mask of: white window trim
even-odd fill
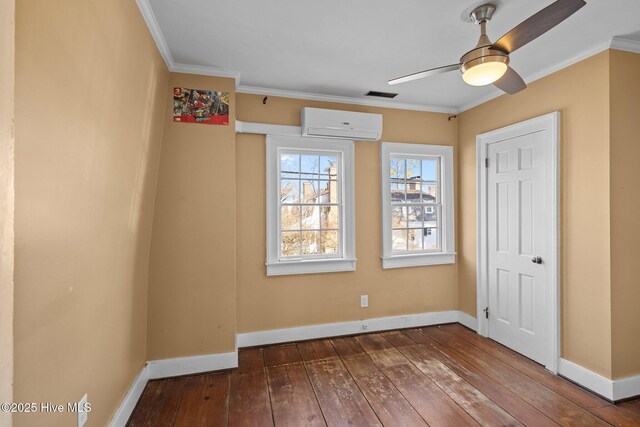
[[[383,244],[382,269],[445,264],[452,264],[456,262],[455,242],[454,197],[453,147],[419,144],[410,144],[383,142],[381,146],[382,236]],[[441,251],[424,253],[393,254],[392,249],[391,207],[390,192],[390,180],[389,176],[390,160],[393,155],[400,156],[427,156],[440,158],[440,190],[442,211],[441,226],[442,233],[441,242]]]
[[[266,260],[267,276],[353,271],[356,267],[355,246],[355,179],[354,142],[349,140],[343,140],[275,135],[266,135],[266,182],[267,236]],[[342,252],[341,257],[332,257],[316,259],[281,260],[278,253],[279,241],[278,209],[279,181],[279,151],[287,149],[305,151],[331,151],[341,153],[342,163],[341,191],[343,208],[341,221],[342,227]]]

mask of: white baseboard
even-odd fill
[[[247,347],[279,343],[356,334],[362,333],[425,326],[458,322],[458,311],[450,311],[414,314],[336,323],[305,326],[281,329],[245,333],[237,334],[237,347]]]
[[[630,377],[617,380],[611,380],[589,370],[573,362],[560,358],[558,368],[558,373],[562,376],[578,384],[611,401],[617,401],[640,395],[640,376]]]
[[[134,380],[124,398],[114,414],[109,424],[109,427],[124,427],[129,419],[137,403],[141,396],[148,381],[148,370],[146,364],[138,374]]]
[[[193,374],[197,373],[234,368],[238,367],[238,358],[236,352],[225,353],[195,356],[167,359],[153,360],[147,363],[148,377],[149,380],[154,379]]]
[[[440,312],[423,313],[327,324],[315,325],[281,329],[237,334],[237,347],[247,347],[321,338],[332,337],[362,333],[452,323],[458,322],[474,330],[478,327],[475,318],[460,311],[452,310]],[[109,425],[111,427],[120,427],[125,425],[132,413],[148,381],[154,379],[193,374],[218,370],[236,368],[238,364],[238,357],[237,352],[155,360],[149,361],[136,377],[122,402],[116,411]]]
[[[477,318],[474,317],[462,311],[458,311],[458,322],[464,326],[477,332],[478,324]]]
[[[630,398],[640,396],[640,375],[632,377],[629,377],[613,381],[613,393],[614,399],[611,400],[617,401]]]

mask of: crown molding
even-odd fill
[[[220,77],[233,78],[237,87],[239,83],[240,77],[240,72],[216,67],[184,64],[175,62],[158,23],[152,8],[148,0],[135,0],[138,6],[152,36],[169,71],[171,72]]]
[[[523,75],[523,80],[528,84],[568,67],[608,49],[612,46],[612,40],[607,40],[607,41],[599,43],[585,50],[574,56],[545,68],[546,69],[524,76]],[[466,111],[498,97],[506,94],[500,90],[496,90],[459,108],[459,113]]]
[[[501,90],[496,90],[458,108],[369,99],[304,92],[244,85],[240,83],[241,72],[217,67],[184,64],[175,62],[172,56],[154,13],[148,0],[135,0],[163,58],[169,71],[173,72],[229,78],[234,78],[236,85],[236,91],[240,93],[328,102],[370,106],[397,109],[452,114],[458,114],[490,101],[504,94]],[[537,72],[522,77],[524,81],[528,84],[579,62],[608,49],[612,49],[636,53],[640,53],[640,41],[625,39],[618,36],[597,44],[570,58],[559,62]]]
[[[611,41],[610,49],[612,49],[630,52],[636,53],[640,53],[640,41],[621,38],[622,37],[614,37]]]
[[[148,0],[135,0],[138,6],[152,36],[168,69],[171,70],[174,64],[172,56],[152,8]]]
[[[168,68],[171,72],[192,74],[210,76],[231,78],[235,79],[236,83],[236,88],[239,82],[241,73],[238,71],[223,69],[223,68],[203,66],[174,63],[172,67]]]
[[[299,99],[346,104],[372,106],[377,107],[418,111],[452,114],[456,114],[457,110],[453,108],[427,105],[406,103],[350,97],[321,94],[259,87],[243,85],[238,85],[236,92],[239,93],[250,94]]]

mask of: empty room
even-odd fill
[[[640,426],[640,51],[640,3],[636,0],[351,0],[347,1],[245,0],[0,0],[0,427],[277,426]]]

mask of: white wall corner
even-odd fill
[[[148,369],[146,363],[136,377],[131,385],[124,398],[116,410],[109,424],[109,427],[124,427],[131,416],[144,390],[149,379],[148,376]]]
[[[148,380],[154,379],[185,375],[220,370],[238,368],[238,359],[237,352],[224,353],[166,359],[154,360],[147,362]]]
[[[470,315],[463,311],[458,311],[458,323],[462,324],[464,326],[477,332],[478,324],[477,318]]]

